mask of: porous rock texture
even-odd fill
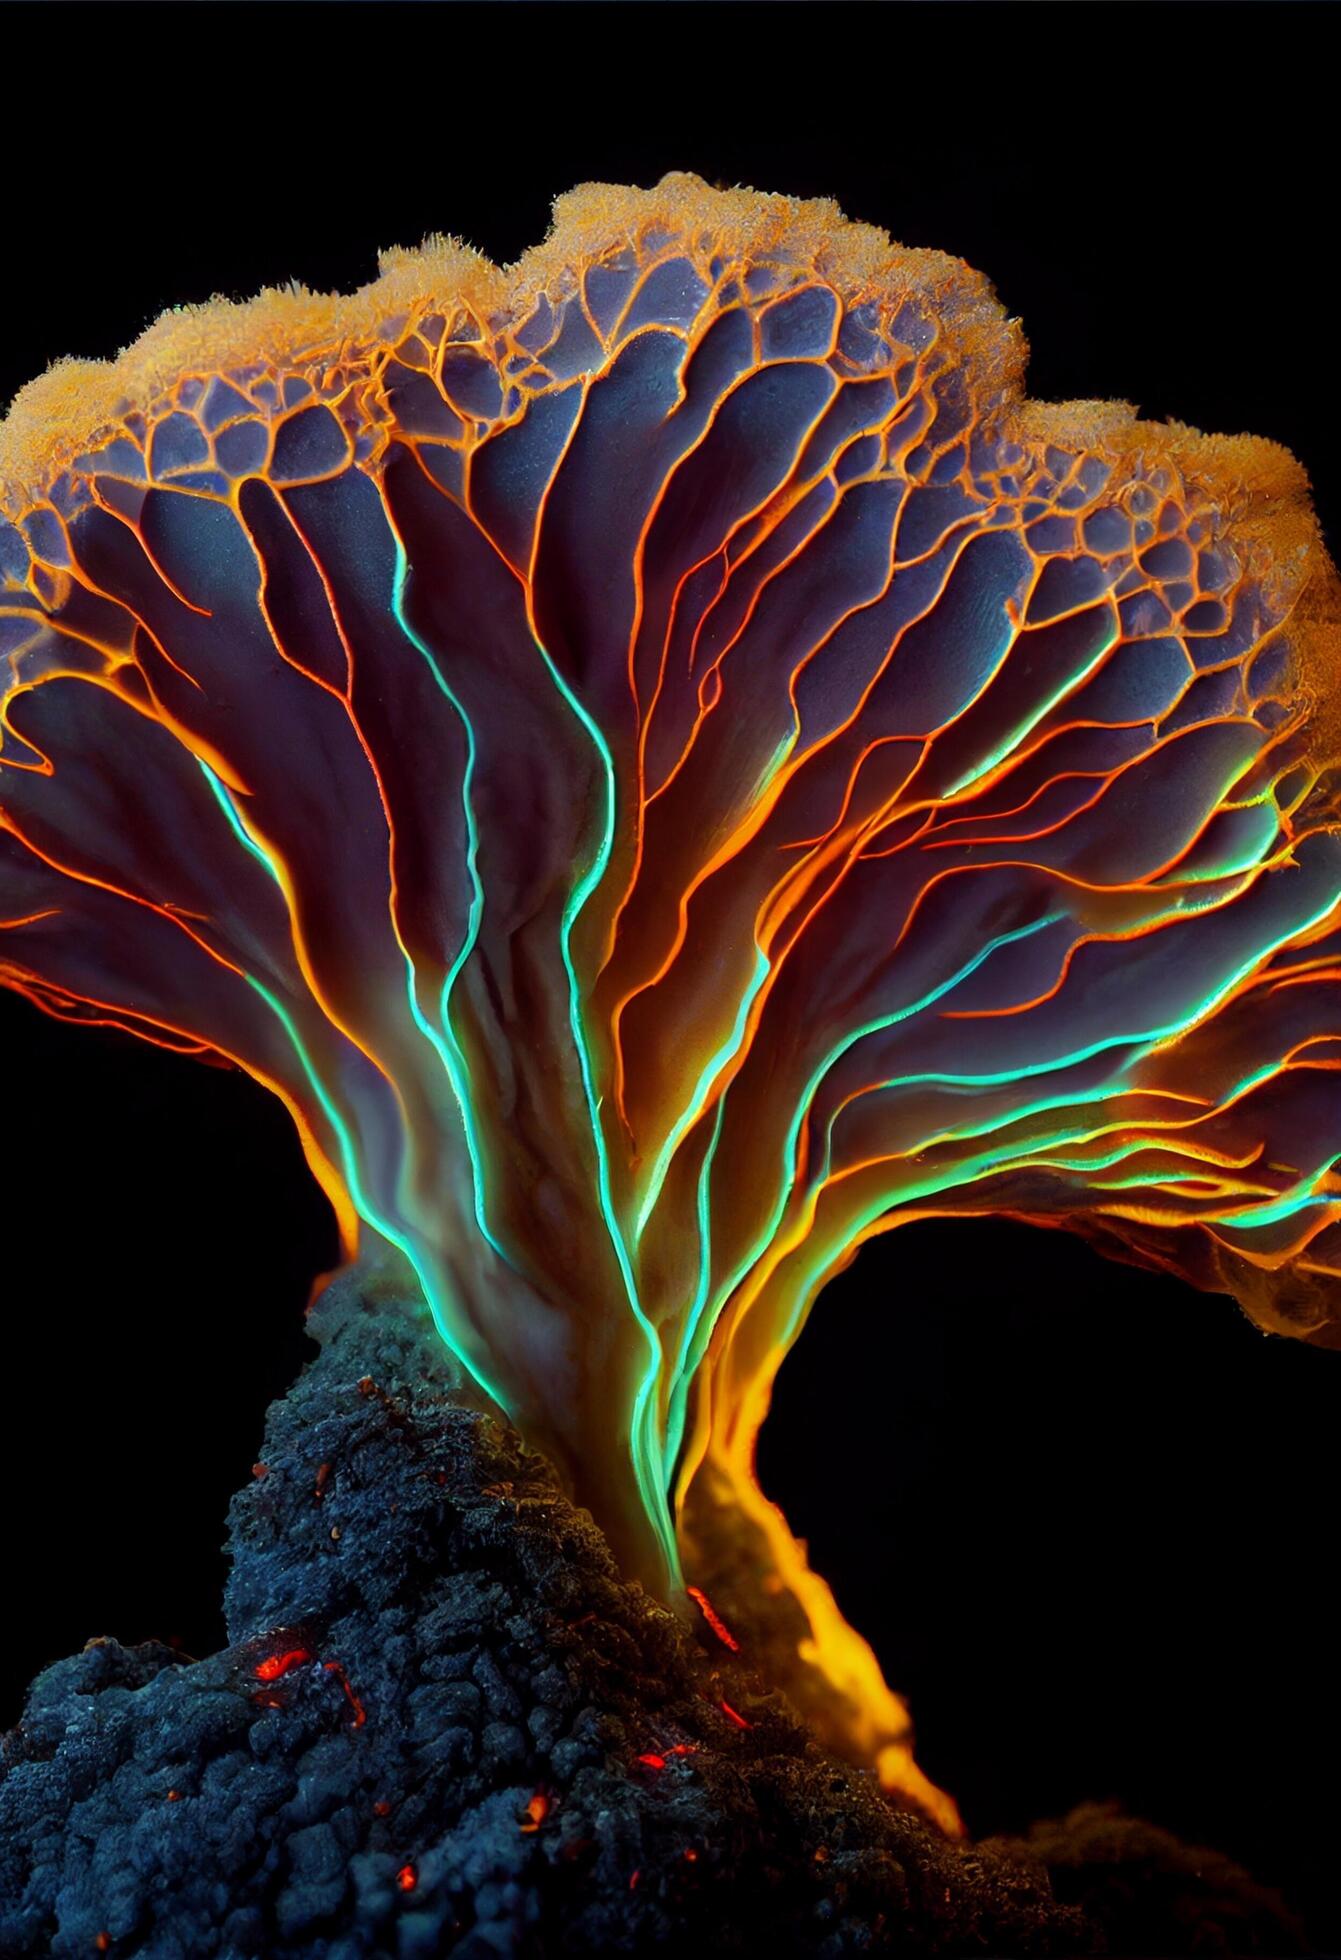
[[[868,1776],[826,1755],[741,1656],[623,1583],[592,1520],[562,1497],[550,1467],[472,1401],[420,1305],[357,1269],[328,1287],[308,1321],[321,1351],[269,1415],[260,1464],[230,1509],[229,1647],[206,1660],[101,1639],[40,1675],[0,1758],[0,1956],[118,1955],[343,1960],[693,1952],[698,1955],[1284,1953],[1306,1950],[1283,1908],[1235,1867],[1096,1808],[1040,1829],[1036,1842],[957,1846],[883,1798]]]

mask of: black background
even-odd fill
[[[941,246],[987,271],[1030,334],[1035,395],[1122,397],[1207,429],[1268,433],[1306,460],[1334,551],[1341,491],[1334,321],[1334,12],[1322,6],[917,6],[65,7],[6,9],[5,153],[0,400],[59,353],[111,354],[168,304],[289,279],[347,288],[373,275],[375,248],[446,229],[506,261],[544,233],[550,195],[588,177],[649,184],[668,168],[838,201],[908,244]],[[1076,1241],[1003,1223],[920,1224],[876,1242],[828,1292],[781,1379],[761,1472],[915,1709],[926,1769],[958,1794],[974,1832],[1015,1827],[1087,1796],[1114,1796],[1179,1831],[1229,1849],[1310,1908],[1321,1939],[1341,1946],[1332,1888],[1341,1725],[1334,1612],[1338,1357],[1262,1338],[1228,1301],[1105,1263]],[[314,1274],[335,1261],[334,1231],[281,1108],[251,1081],[101,1033],[66,1029],[0,995],[4,1313],[2,1724],[15,1718],[31,1671],[97,1633],[175,1638],[196,1653],[219,1643],[223,1510],[256,1453],[263,1410],[303,1357],[302,1308]]]

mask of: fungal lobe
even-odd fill
[[[1335,1344],[1341,1324],[1341,797],[1338,790],[1337,590],[1297,463],[1272,443],[1147,424],[1117,405],[1025,402],[1022,339],[977,273],[811,204],[674,178],[647,192],[588,185],[559,200],[552,237],[506,272],[450,242],[387,255],[378,281],[349,298],[287,291],[174,312],[113,364],[64,362],[22,393],[0,431],[0,975],[45,1010],[235,1062],[284,1098],[353,1253],[361,1238],[408,1258],[451,1348],[595,1511],[629,1569],[665,1593],[696,1577],[696,1535],[734,1514],[763,1535],[769,1581],[800,1610],[804,1663],[825,1686],[839,1740],[948,1823],[953,1811],[912,1765],[905,1710],[754,1482],[753,1447],[775,1374],[825,1281],[869,1237],[932,1214],[998,1212],[1083,1233],[1106,1251],[1234,1294],[1261,1327]]]

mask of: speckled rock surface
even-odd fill
[[[1032,1843],[957,1847],[886,1802],[868,1777],[826,1756],[744,1659],[621,1582],[601,1534],[560,1493],[548,1465],[469,1402],[422,1309],[353,1272],[327,1289],[308,1322],[321,1350],[269,1417],[257,1472],[230,1507],[229,1647],[202,1661],[104,1639],[42,1673],[0,1755],[0,1956],[122,1955],[418,1960],[430,1955],[772,1954],[1097,1954],[1110,1951],[1300,1952],[1302,1938],[1268,1897],[1222,1859],[1204,1886],[1193,1855],[1159,1833],[1093,1812],[1045,1829]]]

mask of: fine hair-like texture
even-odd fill
[[[936,1212],[1001,1212],[1084,1233],[1106,1250],[1233,1293],[1263,1328],[1334,1341],[1341,1312],[1341,828],[1337,768],[1337,589],[1297,463],[1273,443],[1142,423],[1122,405],[1025,403],[1023,339],[978,273],[811,204],[672,177],[648,192],[589,185],[558,201],[552,237],[508,272],[447,241],[387,256],[379,281],[346,299],[289,290],[172,313],[115,363],[64,363],[22,392],[0,434],[0,978],[46,1008],[233,1060],[284,1097],[352,1250],[376,1234],[409,1258],[445,1340],[593,1508],[631,1572],[674,1592],[742,1513],[768,1546],[766,1582],[801,1606],[801,1658],[822,1684],[837,1737],[950,1824],[954,1813],[911,1765],[905,1713],[753,1479],[753,1448],[775,1374],[824,1282],[872,1235]]]

